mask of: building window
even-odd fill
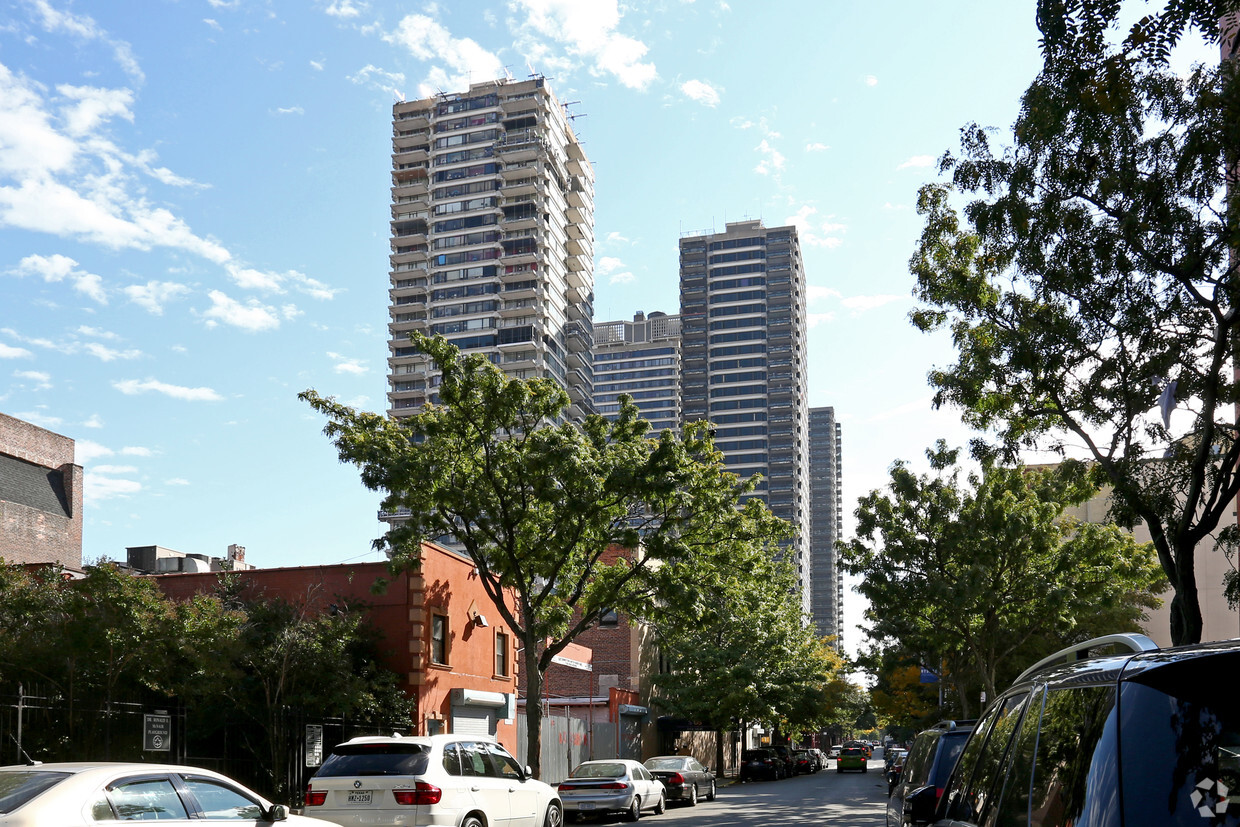
[[[509,637],[506,633],[497,631],[495,639],[495,675],[505,677],[509,676]]]
[[[448,620],[446,616],[436,614],[432,616],[431,631],[431,662],[435,664],[447,665]]]

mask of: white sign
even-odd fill
[[[306,767],[317,767],[322,764],[323,752],[323,727],[319,725],[306,725]]]
[[[568,658],[561,655],[552,656],[552,662],[558,664],[571,668],[589,672],[592,672],[592,664],[579,661]]]

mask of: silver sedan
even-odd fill
[[[658,780],[638,761],[626,759],[587,761],[574,768],[569,778],[559,784],[558,790],[567,817],[576,818],[589,814],[599,814],[620,811],[628,821],[638,821],[642,810],[651,810],[656,814],[664,813],[666,805],[666,792],[663,784]]]

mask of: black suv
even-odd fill
[[[909,794],[906,815],[942,826],[1019,825],[1034,827],[1240,827],[1240,640],[1161,649],[1143,635],[1112,635],[1073,646],[1032,666],[986,710],[961,755],[941,802],[929,787]],[[1089,656],[1102,647],[1125,650],[1120,654]]]
[[[943,721],[917,735],[903,762],[903,768],[894,785],[889,783],[890,793],[886,818],[887,827],[897,827],[902,824],[924,824],[927,817],[923,815],[920,822],[912,820],[906,813],[906,799],[916,791],[929,790],[924,794],[936,798],[942,794],[956,761],[963,749],[975,722],[968,721]]]

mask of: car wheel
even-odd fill
[[[861,771],[864,773],[868,773],[868,764],[863,764]]]
[[[698,801],[698,794],[696,784],[692,784],[689,789],[688,806],[692,807],[697,805]]]
[[[716,798],[716,783],[714,779],[711,779],[709,790],[707,794],[707,801],[714,801]]]
[[[554,802],[550,802],[547,808],[543,824],[546,827],[562,827],[563,821],[563,813],[561,807]]]
[[[661,794],[653,810],[654,814],[659,815],[663,814],[665,812],[666,808],[665,796]]]
[[[476,816],[468,816],[462,823],[461,827],[483,827],[482,823]]]
[[[639,820],[641,815],[640,804],[640,798],[635,796],[626,812],[624,813],[623,820],[630,822],[635,822]]]
[[[837,766],[837,773],[843,773],[843,771],[844,771],[842,767]]]

